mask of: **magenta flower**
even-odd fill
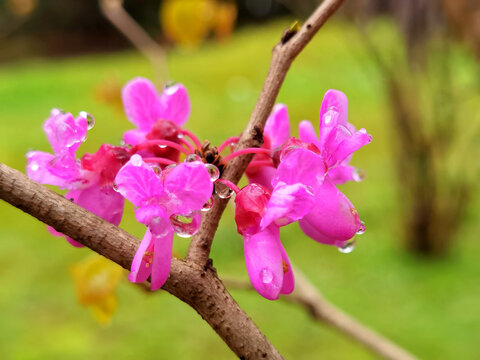
[[[261,228],[261,223],[270,199],[270,194],[268,190],[261,185],[253,183],[246,186],[237,193],[235,201],[236,206],[235,213],[235,218],[237,225],[238,232],[244,236],[244,251],[247,270],[252,285],[260,295],[270,300],[278,299],[280,294],[288,294],[292,292],[294,287],[294,280],[292,268],[288,257],[280,240],[280,236],[279,227],[275,224],[270,224],[265,228]]]
[[[147,79],[138,77],[128,82],[123,89],[122,94],[122,98],[126,115],[133,124],[137,126],[137,129],[126,131],[123,136],[124,142],[134,146],[146,140],[156,140],[161,139],[179,143],[181,135],[180,128],[186,123],[191,112],[191,103],[186,89],[183,85],[178,84],[165,88],[162,94],[159,95],[153,83]],[[152,154],[157,156],[170,159],[174,161],[178,161],[178,151],[169,147],[162,148],[157,145],[147,148],[148,154]]]
[[[193,235],[198,229],[201,217],[199,212],[209,200],[212,194],[213,186],[210,176],[204,164],[199,161],[188,162],[156,171],[142,160],[141,156],[136,154],[121,168],[115,179],[116,190],[134,205],[136,217],[139,222],[145,224],[148,228],[132,262],[129,280],[138,283],[145,282],[151,275],[151,289],[155,290],[161,288],[169,276],[172,252],[173,232],[185,237]]]
[[[79,147],[86,139],[87,130],[90,126],[87,119],[92,116],[82,112],[80,116],[75,119],[70,113],[63,114],[58,110],[54,109],[44,124],[44,130],[55,154],[36,151],[27,152],[27,174],[34,180],[42,184],[55,185],[69,190],[65,197],[117,226],[121,222],[124,199],[112,189],[113,178],[120,167],[128,160],[129,156],[124,148],[104,144],[96,154],[85,154],[81,161],[76,159],[76,152]],[[69,243],[77,247],[84,246],[74,240],[65,236]],[[49,226],[49,231],[56,236],[64,236]]]

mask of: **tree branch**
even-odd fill
[[[309,42],[326,21],[342,4],[344,0],[325,0],[307,20],[297,33],[289,33],[293,36],[288,39],[284,36],[280,42],[273,48],[273,54],[268,74],[248,124],[242,133],[234,151],[251,147],[261,147],[263,140],[263,128],[273,106],[289,68],[296,57]],[[215,206],[203,217],[200,230],[193,238],[187,253],[187,258],[203,266],[208,262],[211,245],[222,214],[228,202],[215,196]],[[253,156],[252,154],[237,157],[228,162],[222,177],[236,184],[241,178]]]
[[[294,268],[295,278],[295,289],[293,293],[287,296],[282,295],[281,299],[299,305],[307,311],[317,321],[327,323],[341,332],[349,336],[375,353],[386,359],[393,360],[415,360],[416,357],[386,338],[362,324],[357,320],[344,312],[326,300],[320,293],[298,268]],[[254,290],[249,282],[235,279],[222,279],[227,289]]]

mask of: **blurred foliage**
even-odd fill
[[[388,94],[384,91],[382,74],[364,47],[355,29],[346,22],[328,22],[294,63],[281,90],[278,101],[288,104],[293,135],[300,120],[308,119],[316,121],[324,92],[331,87],[344,91],[349,99],[349,120],[358,127],[365,127],[373,136],[373,142],[354,155],[353,164],[365,169],[367,176],[363,183],[345,184],[341,189],[351,200],[366,223],[367,231],[359,240],[353,253],[346,255],[308,239],[295,225],[282,228],[282,239],[291,259],[331,301],[366,324],[425,359],[474,359],[478,357],[478,335],[480,331],[479,241],[480,205],[477,190],[471,194],[471,209],[464,216],[465,223],[449,257],[441,261],[426,261],[401,252],[398,243],[402,228],[400,213],[403,200],[398,193],[390,136],[396,132],[389,122]],[[118,288],[118,309],[109,327],[98,326],[77,303],[68,270],[72,263],[84,259],[91,250],[72,248],[63,239],[50,236],[43,224],[0,201],[0,228],[2,241],[0,255],[0,307],[4,310],[0,332],[0,359],[129,359],[133,358],[234,359],[230,350],[195,312],[177,299],[162,292],[148,295],[122,280]],[[95,115],[96,123],[81,151],[94,152],[102,142],[119,143],[122,132],[133,127],[124,114],[98,100],[95,90],[104,79],[117,78],[120,85],[136,76],[152,76],[151,64],[135,52],[50,60],[29,60],[0,66],[0,161],[21,170],[25,168],[25,152],[29,149],[50,150],[40,126],[53,106],[77,113],[84,109]],[[263,27],[245,27],[236,32],[228,44],[207,43],[192,55],[174,49],[169,55],[171,77],[187,86],[192,100],[192,115],[187,128],[215,144],[241,132],[251,113],[268,69],[272,47],[293,19],[289,18]],[[332,329],[313,322],[304,311],[282,301],[270,302],[251,292],[233,290],[234,297],[285,356],[292,359],[376,359],[367,350]],[[219,275],[247,279],[243,256],[242,238],[236,233],[232,210],[230,206],[221,223],[211,252]],[[393,25],[382,21],[372,28],[377,45],[403,48]],[[132,207],[128,205],[121,227],[138,237],[143,235],[145,228],[136,222]],[[460,69],[471,62],[470,56],[461,51],[451,60]],[[176,253],[184,255],[189,241],[177,237],[174,244]],[[470,153],[467,157],[473,163],[480,154]],[[464,162],[466,157],[458,157],[456,162]]]

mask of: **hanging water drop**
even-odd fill
[[[93,128],[95,124],[95,120],[92,114],[89,113],[85,111],[81,111],[79,114],[79,116],[86,119],[87,121],[87,129],[89,130]]]
[[[214,200],[213,197],[210,197],[209,199],[204,205],[201,210],[201,211],[206,212],[207,212],[212,208],[214,204]]]
[[[212,182],[216,181],[219,177],[220,176],[220,172],[218,168],[215,165],[211,164],[205,164],[205,166],[210,176],[210,178]]]
[[[353,240],[348,242],[347,243],[340,247],[338,247],[338,250],[342,253],[347,254],[353,252],[354,248],[355,249],[356,242],[357,241]]]
[[[267,285],[273,282],[274,276],[273,272],[269,269],[267,268],[263,268],[260,272],[260,278],[263,284]]]
[[[133,166],[140,167],[142,164],[142,157],[140,155],[136,154],[131,157],[130,161]]]
[[[365,233],[366,229],[365,224],[362,220],[361,223],[361,224],[359,228],[356,233],[357,235],[361,235]]]
[[[153,165],[151,166],[154,172],[157,176],[161,174],[162,171],[160,166],[156,165]]]
[[[201,216],[199,211],[194,211],[189,214],[176,214],[171,216],[170,219],[171,224],[174,230],[177,235],[184,238],[188,238],[194,235],[198,230],[200,226],[201,220]]]
[[[353,180],[357,182],[363,181],[366,175],[365,171],[362,169],[357,168],[353,171],[352,176]]]
[[[216,182],[214,186],[215,193],[216,193],[219,198],[223,199],[227,199],[231,197],[234,193],[234,191],[229,187],[223,183],[219,182]]]
[[[202,160],[200,156],[196,154],[191,154],[187,155],[184,161],[185,162],[198,162],[196,161],[202,162]]]
[[[112,185],[114,191],[119,192],[119,190],[118,186],[114,181]]]

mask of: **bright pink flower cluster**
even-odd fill
[[[86,154],[80,159],[75,158],[78,148],[86,139],[87,132],[93,125],[93,117],[84,111],[76,118],[55,108],[43,126],[54,154],[36,151],[29,152],[27,170],[29,176],[40,183],[55,185],[68,190],[66,197],[115,225],[120,223],[125,198],[134,205],[137,221],[145,225],[147,230],[133,260],[129,277],[131,282],[143,282],[150,278],[152,290],[161,288],[169,276],[174,232],[182,237],[189,237],[196,233],[200,225],[202,211],[208,211],[213,205],[213,193],[224,199],[236,191],[236,205],[235,218],[239,232],[245,239],[245,260],[252,285],[266,299],[275,299],[294,290],[294,280],[291,264],[280,240],[280,228],[297,220],[305,234],[322,243],[336,246],[346,251],[351,247],[350,239],[364,231],[364,226],[351,202],[336,188],[336,184],[351,180],[360,181],[360,174],[349,163],[353,152],[372,140],[364,129],[357,131],[347,120],[347,99],[343,93],[333,90],[327,91],[320,112],[320,132],[318,137],[310,121],[300,122],[300,139],[290,137],[290,128],[286,105],[276,105],[265,126],[263,147],[259,149],[244,149],[221,158],[220,152],[237,141],[237,137],[229,138],[217,148],[201,142],[190,132],[183,128],[191,112],[191,104],[185,87],[179,84],[168,87],[160,95],[151,81],[137,77],[123,88],[122,97],[127,117],[137,127],[123,134],[124,145],[118,146],[103,144],[95,154]],[[256,153],[246,172],[250,184],[240,190],[233,184],[219,177],[224,166],[231,158],[247,153]],[[78,242],[67,237],[68,241],[75,246],[81,246]],[[54,230],[50,229],[53,234],[61,235]]]

